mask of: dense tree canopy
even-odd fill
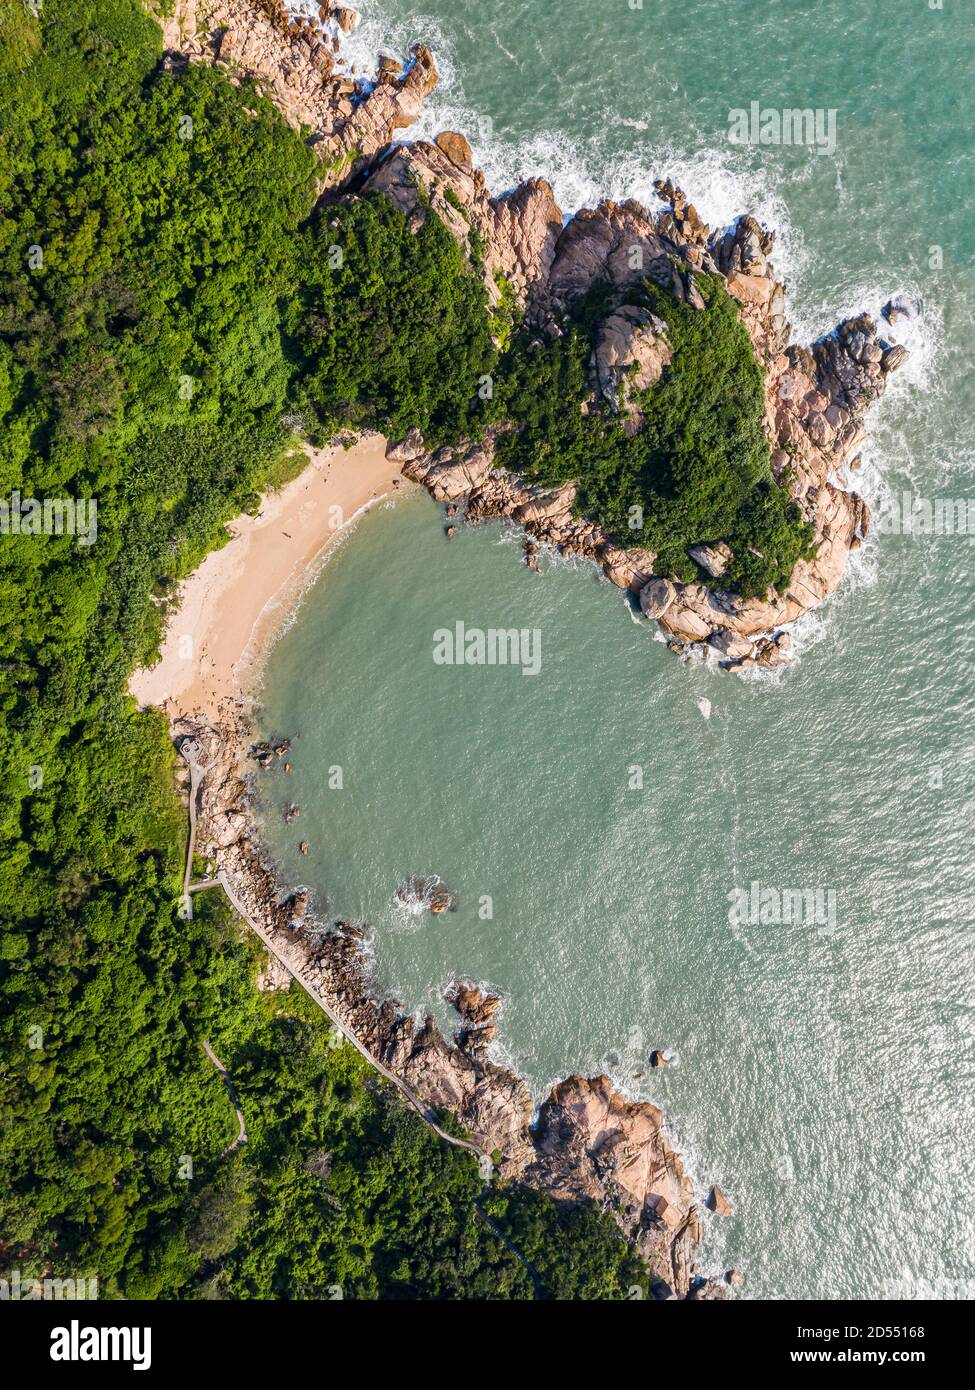
[[[416,238],[389,208],[366,201],[335,213],[347,255],[334,278],[319,255],[337,230],[313,218],[312,154],[263,99],[209,69],[163,70],[158,29],[135,0],[45,0],[40,19],[14,0],[0,14],[0,497],[97,498],[97,540],[88,546],[72,535],[0,534],[0,1057],[0,1266],[98,1277],[102,1296],[167,1297],[410,1298],[531,1297],[531,1279],[475,1212],[482,1183],[471,1155],[446,1147],[380,1084],[356,1052],[330,1046],[322,1018],[299,990],[269,998],[254,991],[255,948],[212,895],[187,923],[177,913],[184,829],[164,720],[136,712],[124,686],[132,666],[152,652],[172,585],[224,536],[223,522],[291,471],[296,411],[322,430],[367,420],[444,432],[466,428],[478,361],[489,353],[482,286],[435,220]],[[638,1271],[608,1216],[565,1219],[541,1196],[498,1188],[495,1198],[513,1202],[551,1290],[616,1297]],[[249,1144],[221,1159],[236,1127],[225,1087],[200,1046],[207,1038],[231,1071],[248,1124]],[[346,335],[368,349],[343,359]],[[424,319],[416,287],[433,295]]]
[[[480,424],[478,379],[490,371],[496,356],[491,340],[486,295],[480,276],[472,274],[467,257],[439,218],[430,214],[416,233],[386,198],[373,195],[329,209],[314,218],[302,241],[299,292],[290,314],[302,376],[295,393],[327,430],[338,424],[375,424],[397,438],[416,425],[431,445],[469,433]]]

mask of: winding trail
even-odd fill
[[[204,1040],[202,1046],[208,1058],[220,1074],[228,1090],[238,1122],[239,1134],[222,1152],[220,1158],[224,1157],[234,1151],[248,1140],[246,1124],[230,1074],[213,1050],[208,1041]]]
[[[250,916],[221,871],[218,875],[218,879],[233,907],[260,939],[267,949],[284,967],[328,1018],[341,1036],[355,1047],[370,1065],[399,1090],[407,1101],[442,1140],[455,1147],[466,1150],[481,1158],[490,1156],[472,1141],[450,1134],[437,1123],[433,1109],[422,1101],[405,1081],[379,1061],[339,1018],[333,1010],[307,985],[278,951],[268,933]]]
[[[397,1088],[428,1125],[444,1142],[473,1153],[480,1159],[491,1157],[472,1141],[448,1133],[437,1123],[433,1109],[422,1101],[405,1081],[380,1062],[348,1028],[325,1001],[306,984],[279,952],[267,931],[250,916],[221,870],[214,880],[191,886],[190,880],[196,831],[197,794],[206,771],[200,743],[195,738],[187,737],[179,744],[179,752],[187,764],[190,772],[189,812],[190,830],[184,876],[183,897],[188,902],[192,893],[219,882],[232,906],[263,943],[329,1019],[340,1035],[351,1043],[372,1067]],[[228,1075],[207,1044],[203,1044],[208,1054],[230,1085]]]
[[[448,1133],[436,1121],[433,1110],[421,1100],[407,1083],[372,1055],[362,1042],[341,1022],[333,1011],[301,978],[277,950],[270,936],[248,913],[221,871],[217,879],[235,910],[260,939],[268,951],[274,956],[328,1018],[341,1036],[355,1047],[368,1063],[396,1088],[436,1135],[444,1142],[472,1153],[482,1160],[491,1157],[473,1142]],[[474,1209],[483,1223],[525,1269],[532,1281],[535,1301],[542,1298],[540,1277],[534,1267],[495,1222],[482,1210],[479,1200],[474,1200]],[[208,1045],[204,1044],[212,1060],[219,1066]],[[224,1071],[225,1079],[230,1086],[229,1075]],[[238,1139],[231,1148],[244,1141]],[[244,1119],[238,1113],[241,1125]]]

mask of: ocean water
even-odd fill
[[[333,556],[269,659],[262,695],[265,730],[294,736],[294,773],[260,780],[261,818],[285,878],[313,887],[319,912],[368,920],[376,980],[412,1008],[453,1021],[441,993],[457,973],[488,983],[504,994],[496,1055],[525,1075],[537,1099],[567,1071],[608,1071],[628,1093],[660,1102],[701,1186],[717,1180],[735,1202],[730,1220],[708,1219],[702,1264],[739,1263],[749,1297],[972,1297],[973,1283],[973,810],[975,791],[972,599],[975,534],[875,534],[857,557],[842,591],[797,632],[798,659],[785,674],[745,682],[709,669],[684,670],[592,566],[547,560],[543,577],[525,569],[515,536],[497,525],[444,538],[441,510],[417,493],[367,514]],[[975,204],[968,76],[975,62],[975,19],[963,4],[712,0],[627,1],[428,0],[418,15],[402,0],[365,0],[350,57],[366,68],[377,48],[431,42],[444,78],[418,133],[464,129],[496,192],[533,173],[549,177],[567,214],[602,195],[650,198],[653,178],[673,174],[712,224],[751,209],[777,228],[795,338],[809,341],[848,313],[908,292],[922,311],[900,334],[913,353],[874,415],[859,487],[877,508],[892,498],[975,500],[972,445]],[[729,143],[729,111],[751,105],[835,110],[836,151]],[[541,669],[436,664],[433,633],[455,625],[538,631]],[[413,877],[439,877],[454,897],[454,911],[435,917],[396,892]],[[810,893],[803,912],[775,911],[785,889]],[[649,1072],[646,1053],[659,1046],[674,1052],[667,1069]],[[765,915],[734,912],[740,892],[763,902]],[[282,811],[293,799],[301,820],[285,826]]]

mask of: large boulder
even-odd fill
[[[732,557],[732,553],[729,547],[723,541],[715,544],[709,544],[703,543],[688,547],[688,553],[691,559],[709,574],[713,578],[720,578],[724,573]]]
[[[331,15],[335,20],[342,31],[347,34],[353,31],[357,24],[359,19],[357,11],[349,7],[337,6],[331,9]]]
[[[752,655],[753,644],[745,638],[738,636],[727,627],[723,626],[717,628],[709,635],[709,644],[731,661],[741,660]]]
[[[654,553],[640,547],[623,548],[604,540],[599,558],[607,578],[617,587],[637,594],[648,581],[653,578],[656,557]]]
[[[732,1204],[719,1187],[715,1184],[711,1189],[707,1201],[707,1206],[715,1215],[726,1217],[732,1213]]]
[[[672,350],[666,336],[667,325],[646,308],[633,305],[622,305],[608,316],[600,325],[589,365],[597,389],[615,412],[629,413],[633,392],[645,390],[659,381],[667,364],[672,360]]]
[[[440,134],[436,137],[434,143],[442,152],[452,164],[466,174],[473,175],[474,168],[472,151],[468,141],[462,134],[456,132],[448,131]]]
[[[673,603],[676,596],[675,586],[668,578],[658,576],[651,579],[639,592],[640,609],[649,620],[657,620],[663,616]]]
[[[880,369],[885,375],[900,368],[906,362],[910,355],[909,351],[905,346],[899,344],[889,347],[884,351],[880,360]]]
[[[386,458],[395,462],[406,462],[414,460],[424,453],[424,444],[422,435],[418,428],[412,427],[401,440],[388,442],[385,453]]]

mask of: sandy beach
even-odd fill
[[[235,715],[260,670],[260,659],[318,570],[327,550],[363,509],[391,493],[398,478],[397,492],[409,488],[395,464],[385,458],[386,439],[370,433],[351,448],[306,449],[310,462],[297,478],[278,491],[264,495],[257,516],[242,515],[227,525],[233,539],[207,556],[199,568],[180,585],[178,607],[169,620],[157,664],[134,672],[128,687],[141,706],[164,707],[171,720],[181,715],[216,722]]]

